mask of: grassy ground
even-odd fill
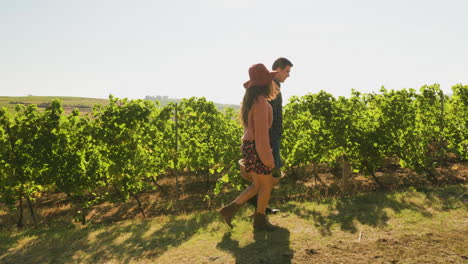
[[[253,207],[245,206],[234,220],[234,229],[230,229],[222,222],[216,211],[194,211],[188,214],[159,216],[143,220],[133,219],[115,223],[90,224],[85,227],[64,222],[51,222],[47,225],[36,229],[16,230],[1,230],[0,235],[0,263],[282,263],[468,263],[468,248],[465,241],[468,236],[467,184],[433,188],[408,189],[388,192],[378,192],[347,198],[308,202],[290,201],[280,205],[282,213],[269,217],[271,221],[279,225],[279,229],[273,232],[253,232],[250,216]]]

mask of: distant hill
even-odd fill
[[[94,105],[99,104],[104,105],[108,104],[108,99],[77,97],[51,96],[24,96],[18,97],[0,96],[0,107],[7,107],[10,111],[14,111],[17,104],[29,105],[33,104],[37,105],[39,110],[43,110],[49,106],[51,102],[56,99],[60,99],[65,112],[70,112],[77,107],[83,113],[91,112]]]
[[[0,108],[5,107],[9,109],[9,111],[14,111],[17,104],[29,105],[33,104],[37,105],[39,110],[44,110],[48,106],[52,100],[57,99],[61,100],[65,112],[70,113],[73,109],[77,108],[80,112],[85,113],[91,112],[94,105],[99,104],[103,105],[107,105],[109,100],[107,99],[80,97],[49,96],[24,96],[18,97],[0,96]],[[180,102],[181,99],[168,98],[167,96],[146,96],[145,100],[155,101],[156,100],[160,101],[161,106],[165,106],[170,102]],[[240,106],[236,105],[231,105],[215,103],[216,107],[220,110],[226,107],[230,107],[236,110],[240,109]]]
[[[161,104],[161,106],[166,106],[166,105],[171,102],[178,103],[183,99],[170,98],[167,96],[147,96],[143,99],[151,101],[159,101]],[[239,111],[240,107],[239,105],[229,104],[222,104],[214,102],[214,103],[218,110],[222,110],[224,108],[229,107]]]

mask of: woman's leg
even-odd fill
[[[258,200],[257,209],[254,215],[254,230],[262,230],[271,231],[277,228],[269,222],[265,214],[265,211],[268,205],[271,194],[273,183],[273,178],[271,174],[269,175],[260,175],[260,188],[258,194]]]
[[[257,204],[257,208],[256,212],[263,214],[265,214],[265,211],[268,205],[269,200],[271,195],[271,191],[273,186],[273,179],[271,174],[267,175],[259,175],[258,179],[259,181],[258,199]]]
[[[233,227],[231,222],[234,216],[244,203],[253,196],[257,194],[258,193],[259,185],[259,176],[255,174],[252,175],[253,181],[253,183],[244,190],[234,201],[222,208],[219,212],[223,217],[225,221],[231,228]]]
[[[239,204],[243,204],[257,194],[259,190],[260,186],[260,176],[264,176],[263,175],[259,175],[255,173],[251,172],[250,173],[252,176],[252,184],[245,189],[234,201],[235,203]]]

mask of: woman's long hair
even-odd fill
[[[273,81],[271,85],[261,86],[252,86],[246,89],[241,107],[241,116],[243,124],[246,128],[248,125],[248,115],[250,110],[258,97],[262,95],[266,97],[268,101],[269,100],[273,100],[279,92],[279,88]]]

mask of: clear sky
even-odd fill
[[[287,1],[233,0],[163,0],[78,0],[0,0],[0,96],[50,95],[107,98],[110,93],[118,97],[143,98],[147,95],[163,95],[176,98],[196,96],[222,103],[240,104],[244,90],[242,85],[248,78],[248,66],[261,62],[269,67],[278,56],[288,57],[294,64],[290,78],[282,85],[285,102],[291,96],[324,90],[336,96],[349,96],[352,88],[362,92],[378,91],[382,85],[389,89],[418,88],[426,84],[439,83],[444,91],[450,92],[452,85],[459,83],[468,84],[468,0],[291,0]]]

